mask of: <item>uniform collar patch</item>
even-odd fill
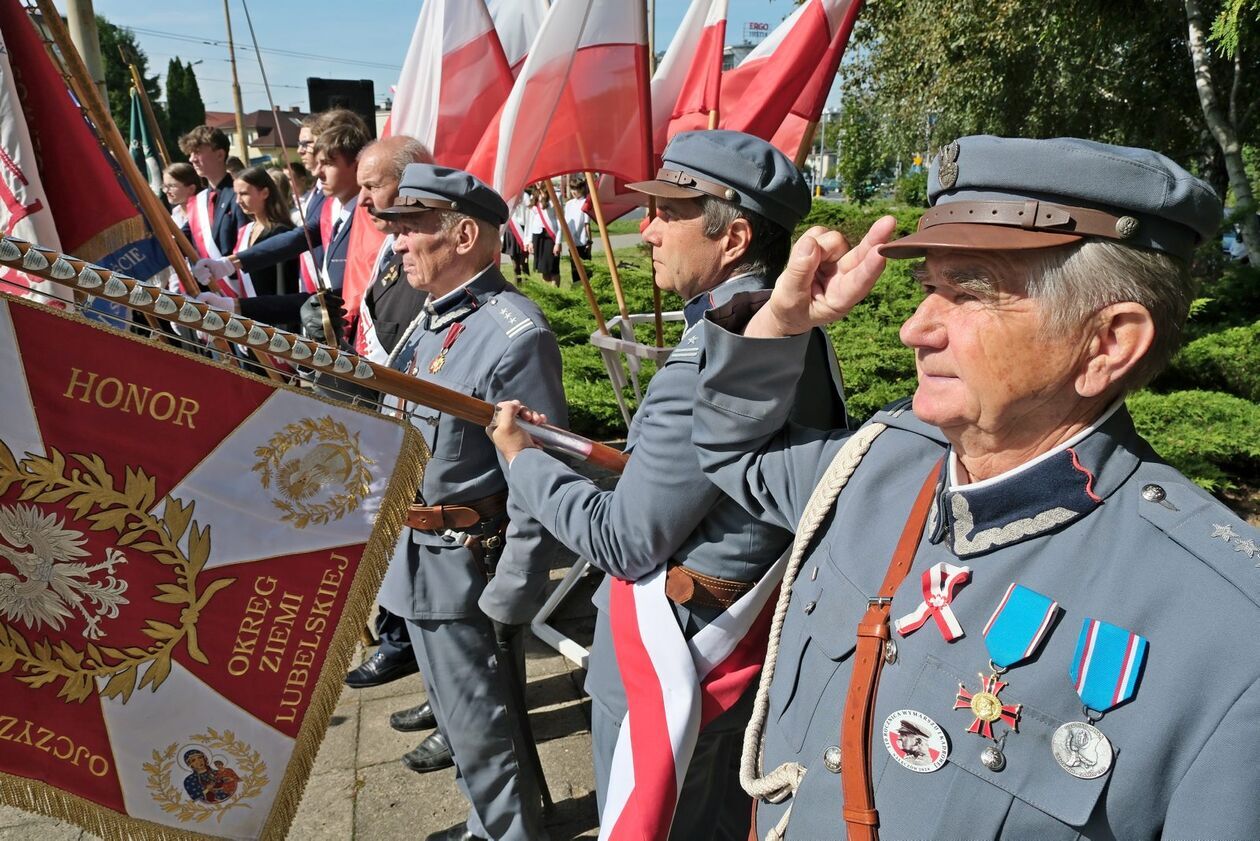
[[[460,320],[479,308],[493,295],[503,290],[505,283],[502,275],[492,266],[485,270],[461,287],[435,300],[431,298],[424,303],[424,310],[427,315],[425,330],[437,331],[456,321]]]

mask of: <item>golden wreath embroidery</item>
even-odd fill
[[[28,640],[21,630],[4,620],[15,620],[33,631],[45,624],[60,628],[47,612],[56,609],[46,600],[42,617],[7,590],[0,592],[0,633],[0,674],[21,666],[17,680],[35,688],[63,679],[58,696],[69,702],[83,702],[95,691],[97,678],[109,677],[100,694],[127,703],[137,686],[155,691],[169,676],[173,651],[183,641],[191,658],[205,665],[210,662],[198,645],[196,622],[212,597],[237,579],[218,579],[200,592],[196,581],[211,553],[210,526],[202,528],[192,517],[195,505],[166,495],[161,516],[154,515],[155,481],[141,469],[128,467],[120,490],[98,454],[69,454],[78,467],[69,467],[66,457],[53,447],[48,457],[29,455],[19,463],[0,439],[0,496],[15,483],[21,483],[20,501],[46,504],[63,503],[80,520],[90,521],[89,531],[116,531],[118,546],[144,553],[174,572],[174,583],[159,583],[153,601],[180,606],[178,626],[149,618],[142,632],[154,642],[146,646],[113,647],[90,641],[81,649],[66,641]],[[25,581],[1,581],[14,588],[46,578],[51,586],[53,573],[49,566],[83,566],[71,563],[78,532],[64,528],[64,521],[33,506],[6,507],[9,526],[17,525],[19,531],[1,535],[11,550],[37,546],[40,537],[62,551],[61,559],[45,545],[41,557],[46,575],[26,575],[11,553],[4,556]],[[126,561],[121,551],[114,548],[97,568],[110,570],[106,582],[81,581],[75,594],[95,605],[84,634],[89,640],[101,637],[98,620],[116,615],[127,585],[113,578],[114,567]],[[63,595],[63,606],[72,601]]]
[[[282,498],[272,498],[272,504],[282,512],[281,520],[292,522],[299,530],[312,523],[321,525],[339,519],[357,508],[368,494],[373,477],[367,466],[376,463],[361,453],[358,433],[350,433],[345,426],[328,415],[318,419],[306,418],[287,425],[254,453],[259,460],[251,469],[260,474],[260,483],[265,490],[274,483]]]
[[[211,727],[204,733],[192,736],[187,743],[173,742],[163,750],[153,749],[152,761],[142,763],[142,769],[147,775],[146,787],[150,790],[152,799],[181,822],[203,822],[213,815],[219,823],[227,813],[237,807],[253,808],[247,801],[258,796],[268,784],[267,767],[259,752],[227,730],[221,734]]]

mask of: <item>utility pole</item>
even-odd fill
[[[237,138],[237,155],[245,165],[249,165],[249,158],[240,89],[238,78],[228,0],[224,0],[223,4],[227,34],[232,83],[232,88]]]
[[[98,34],[92,0],[68,0],[66,5],[67,15],[67,26],[71,39],[83,60],[94,84],[98,89],[103,100],[108,101],[108,99]]]

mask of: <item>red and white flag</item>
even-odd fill
[[[790,157],[795,157],[805,136],[809,123],[818,121],[824,107],[861,6],[861,0],[849,0],[846,5],[839,26],[835,28],[831,42],[823,59],[817,66],[810,80],[800,94],[771,140],[774,145]]]
[[[421,11],[403,67],[390,120],[390,132],[418,138],[431,151],[437,164],[463,169],[497,111],[512,89],[513,76],[484,0],[427,0]]]
[[[629,709],[622,722],[614,752],[599,837],[603,841],[663,841],[668,837],[679,795],[701,729],[736,704],[760,674],[780,580],[788,560],[786,553],[754,587],[719,617],[688,640],[683,635],[665,592],[665,566],[634,583],[614,578],[610,593],[610,619],[614,647]]]
[[[669,129],[671,121],[683,115],[702,115],[707,124],[709,112],[719,110],[721,93],[723,53],[727,18],[727,0],[694,0],[652,78],[653,137],[656,154],[661,155],[668,139],[674,132]]]
[[[467,168],[492,186],[511,203],[528,184],[556,175],[587,170],[610,173],[629,182],[650,177],[650,152],[646,30],[641,8],[631,3],[601,3],[594,0],[556,0],[549,10],[508,99],[480,143]]]
[[[487,0],[487,5],[504,52],[514,77],[518,76],[531,45],[536,37],[547,11],[547,0]]]
[[[859,0],[808,0],[785,20],[735,68],[723,74],[721,92],[723,105],[720,124],[722,128],[747,132],[767,140],[772,140],[790,113],[796,110],[803,93],[815,83],[821,88],[824,101],[834,75],[821,73],[822,67],[829,58],[828,50],[847,19],[856,14]],[[707,125],[707,115],[683,114],[671,124],[670,132],[702,128]],[[793,156],[797,149],[793,148],[784,152]]]

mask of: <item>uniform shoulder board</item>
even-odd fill
[[[1139,493],[1138,510],[1141,516],[1188,552],[1203,562],[1255,603],[1260,606],[1260,530],[1248,524],[1169,465],[1157,462],[1147,462],[1140,466],[1135,476]]]
[[[511,297],[504,295],[499,295],[486,303],[485,307],[510,339],[524,333],[537,326],[539,322],[531,314],[524,311]]]
[[[914,433],[942,444],[948,443],[939,429],[917,418],[912,411],[912,397],[906,397],[890,403],[874,415],[869,421],[884,424],[888,427]]]

